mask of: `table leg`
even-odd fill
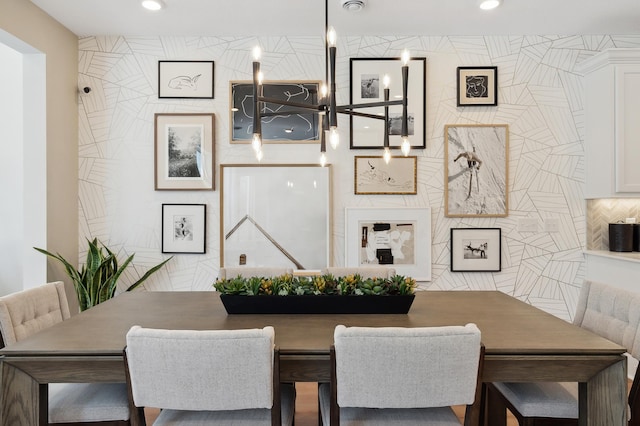
[[[581,383],[579,388],[580,392],[580,417],[579,426],[600,426],[604,425],[613,426],[623,426],[627,424],[627,376],[626,361],[624,358],[593,376],[587,383]]]
[[[1,423],[2,426],[11,426],[20,425],[29,426],[46,425],[48,420],[46,402],[41,408],[40,401],[47,401],[48,395],[48,390],[47,385],[40,385],[31,377],[22,371],[2,361],[0,367],[2,372],[1,377],[1,403],[0,407]]]

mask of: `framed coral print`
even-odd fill
[[[274,115],[263,115],[261,122],[263,143],[319,143],[321,122],[317,113],[302,112],[286,113],[291,107],[265,102],[263,113],[279,113]],[[253,83],[246,81],[231,81],[230,86],[230,139],[231,143],[251,143],[253,132]],[[263,97],[309,105],[318,104],[320,81],[268,81],[262,84]]]
[[[158,61],[158,98],[191,99],[214,99],[214,61]]]
[[[451,228],[451,263],[450,267],[452,272],[497,272],[501,271],[501,228]]]
[[[244,164],[226,164],[220,166],[220,267],[230,267],[242,264],[255,267],[259,266],[282,267],[304,270],[319,270],[328,266],[331,258],[331,167],[312,164],[282,164],[278,165]]]
[[[445,168],[445,217],[504,217],[508,215],[508,125],[445,125],[445,147],[444,152]]]
[[[205,253],[206,249],[206,204],[162,204],[162,253]]]
[[[402,60],[398,58],[350,58],[350,104],[363,104],[380,102],[384,100],[383,79],[386,74],[389,78],[390,100],[397,100],[402,98]],[[411,148],[423,150],[426,146],[426,122],[425,118],[426,100],[425,80],[426,76],[426,58],[422,57],[410,58],[409,64],[408,85],[408,129]],[[379,119],[350,115],[350,149],[381,149],[384,145],[384,107],[373,107],[369,108],[358,108],[359,112],[383,117]],[[390,148],[401,148],[401,130],[402,106],[389,106],[389,142]]]
[[[387,164],[382,157],[372,156],[356,156],[354,167],[354,193],[358,195],[361,194],[389,194],[412,195],[417,194],[417,156],[412,156],[407,157],[401,156],[392,156],[390,162]]]
[[[496,66],[491,66],[487,67],[457,67],[457,106],[497,106],[498,71]]]
[[[157,113],[154,120],[155,124],[155,190],[214,190],[214,114],[201,113],[195,114],[171,114]]]
[[[345,231],[345,240],[346,252],[345,267],[360,267],[378,265],[393,267],[397,274],[410,276],[419,281],[431,281],[431,209],[427,208],[346,208]]]

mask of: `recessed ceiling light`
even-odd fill
[[[156,11],[161,9],[165,7],[164,1],[160,0],[142,0],[142,6],[147,9],[152,11]]]
[[[485,10],[489,10],[497,8],[502,2],[502,0],[479,0],[478,4],[481,9]]]

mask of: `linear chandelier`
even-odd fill
[[[389,100],[389,78],[386,74],[383,79],[383,100],[378,102],[342,105],[336,105],[336,43],[337,39],[335,30],[328,25],[328,0],[325,0],[325,82],[320,89],[320,96],[317,104],[308,104],[267,97],[263,96],[263,75],[261,71],[260,59],[262,52],[258,45],[253,50],[253,95],[252,146],[259,162],[263,157],[262,144],[262,118],[278,115],[312,113],[319,114],[321,118],[320,147],[321,154],[320,162],[323,167],[326,163],[326,134],[329,133],[329,142],[332,148],[336,149],[339,143],[339,136],[337,128],[337,113],[386,121],[384,127],[383,158],[388,163],[391,157],[389,145],[389,107],[402,105],[401,132],[401,151],[407,157],[411,147],[408,137],[408,123],[407,100],[409,63],[410,57],[408,50],[403,51],[401,72],[402,78],[402,99],[396,100]],[[355,109],[384,107],[384,115],[356,111]],[[289,108],[285,110],[280,109],[276,112],[266,111],[266,103],[274,104]]]

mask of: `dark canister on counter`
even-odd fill
[[[634,222],[633,227],[633,251],[640,251],[640,224]]]
[[[621,252],[629,252],[633,251],[634,245],[634,226],[630,223],[609,223],[609,247],[610,251]]]

